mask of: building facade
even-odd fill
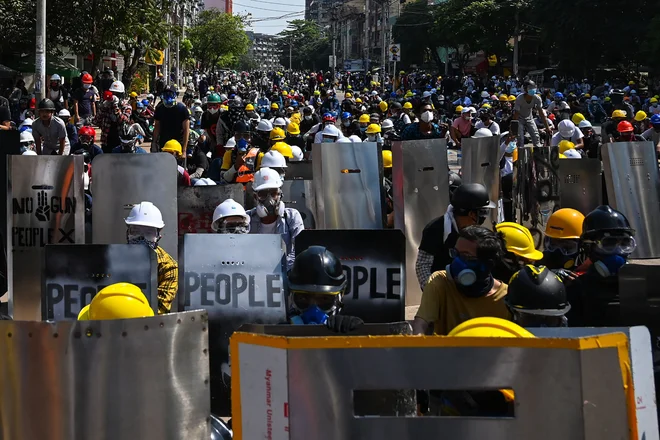
[[[280,61],[282,53],[278,46],[278,40],[276,36],[259,33],[247,32],[247,35],[250,41],[250,45],[248,50],[248,54],[257,64],[257,69],[262,70],[276,70],[281,68],[282,66]]]
[[[203,0],[204,5],[204,9],[208,9],[215,8],[226,13],[231,14],[233,11],[233,0]]]

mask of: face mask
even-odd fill
[[[307,308],[304,312],[299,315],[293,317],[291,322],[295,325],[306,325],[310,324],[314,325],[325,324],[328,318],[328,315],[316,305],[311,305],[313,306]]]
[[[331,143],[335,142],[335,139],[331,138],[325,138],[325,136],[322,140],[322,143]]]
[[[367,127],[362,127],[361,125],[360,130],[360,131],[364,133],[365,132],[366,132]]]
[[[527,92],[528,95],[530,96],[534,96],[536,94],[537,90],[538,89],[529,89]]]
[[[375,135],[368,135],[367,138],[368,141],[371,142],[376,142],[377,138]]]
[[[207,108],[207,110],[210,114],[214,114],[218,112],[219,109],[217,108]]]
[[[160,234],[156,228],[141,226],[129,226],[129,229],[127,231],[127,244],[145,244],[154,249],[158,246],[158,242],[160,238]]]
[[[493,286],[494,280],[490,272],[484,264],[478,261],[465,262],[459,255],[453,259],[451,264],[446,267],[447,272],[455,282],[458,290],[466,296],[473,298],[481,297],[488,293]]]
[[[90,89],[91,85],[92,84],[84,84],[82,85],[83,89],[87,90]]]
[[[506,147],[505,149],[505,153],[510,154],[511,154],[516,150],[517,146],[515,141],[511,141]]]
[[[218,233],[227,234],[247,234],[249,231],[249,224],[227,224],[223,222],[220,226],[217,231]]]
[[[552,269],[570,269],[574,268],[576,260],[577,254],[573,255],[565,255],[560,249],[556,249],[552,251],[544,250],[543,253],[543,264]]]
[[[343,121],[342,124],[344,127],[349,127],[351,124],[351,122],[347,120],[348,121]]]
[[[611,255],[597,256],[595,257],[599,260],[594,263],[594,267],[598,274],[605,278],[606,277],[616,276],[620,268],[624,266],[627,260],[627,255],[613,254]]]
[[[268,195],[266,199],[258,202],[257,213],[261,218],[275,215],[279,216],[283,215],[284,211],[284,205],[280,201],[280,196],[275,197],[275,198],[270,195]]]
[[[433,121],[434,117],[434,115],[432,111],[424,111],[421,116],[421,120],[426,123]]]
[[[306,120],[311,120],[312,118],[312,116],[310,115],[305,115],[304,118]]]

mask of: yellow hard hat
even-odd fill
[[[565,154],[559,153],[558,157],[560,158],[558,159],[567,159],[567,156],[563,155]]]
[[[296,135],[300,134],[300,131],[298,123],[291,121],[287,127],[287,131],[289,134]]]
[[[275,127],[270,133],[270,140],[276,140],[280,141],[285,139],[285,134],[283,129],[279,127]]]
[[[361,123],[368,123],[370,122],[370,118],[369,115],[365,114],[362,114],[359,118],[358,122]]]
[[[320,96],[320,92],[319,90],[315,90],[314,93],[314,95],[318,96],[319,94]]]
[[[356,101],[356,103],[362,103],[363,101],[359,98],[357,98]]]
[[[282,93],[283,96],[287,96],[288,94],[288,92],[283,90]]]
[[[224,110],[228,110],[228,105],[222,104],[220,105],[220,109]]]
[[[635,83],[635,82],[631,80],[631,81],[628,82],[628,85],[634,85]]]
[[[463,106],[460,105],[455,108],[455,113],[461,113],[463,109]]]
[[[580,122],[586,119],[582,113],[575,113],[572,117],[571,119],[573,123],[577,126],[578,126]]]
[[[588,93],[583,96],[586,98],[591,98],[591,95]]]
[[[300,113],[293,113],[295,114],[291,115],[290,120],[291,122],[295,122],[296,124],[300,124],[301,120],[301,118]]]
[[[369,134],[376,134],[381,132],[381,128],[380,125],[376,124],[370,124],[367,128],[366,133]]]
[[[255,110],[254,106],[250,103],[246,105],[245,110],[246,111],[253,111]]]
[[[271,150],[279,152],[283,156],[290,159],[294,157],[293,156],[292,150],[290,146],[284,142],[279,142],[275,143],[271,148]]]
[[[606,102],[610,102],[611,101],[611,97],[607,96],[609,97],[605,97],[604,101]]]
[[[279,105],[276,103],[272,103],[271,105],[271,109],[279,109]]]
[[[574,149],[575,146],[573,142],[567,140],[563,140],[558,143],[559,152],[560,154],[564,154],[567,150],[572,149]]]
[[[352,95],[350,92],[345,94],[345,98],[351,98],[352,96]]]
[[[182,155],[182,147],[178,140],[174,139],[170,139],[172,140],[167,141],[162,149],[163,152],[171,152],[176,153],[177,157]]]
[[[131,91],[133,92],[130,92],[130,97],[134,98],[138,96],[136,92],[135,91]]]
[[[543,253],[535,249],[533,237],[527,228],[514,222],[504,222],[496,225],[496,231],[503,234],[507,251],[519,256],[533,261],[537,261],[543,259]]]
[[[634,120],[640,122],[645,120],[648,118],[647,114],[643,111],[639,110],[635,115]]]
[[[500,318],[492,317],[482,317],[471,319],[460,324],[450,331],[448,336],[469,337],[485,337],[534,338],[535,336],[525,329],[511,321]]]
[[[579,239],[582,233],[582,226],[585,216],[580,212],[571,208],[563,208],[556,211],[550,216],[546,225],[545,234],[548,237],[560,239]]]
[[[508,96],[504,94],[503,94],[499,96],[499,101],[504,102],[508,101]]]
[[[410,91],[409,91],[403,96],[406,98],[411,98],[413,97],[413,93]]]
[[[348,85],[347,88],[348,90],[352,90],[352,86],[350,85]]]
[[[516,99],[517,98],[513,95],[509,95],[508,97],[508,101],[515,101]]]
[[[412,104],[409,102],[405,102],[403,106],[404,109],[412,109]]]
[[[81,310],[78,316],[78,320],[100,320],[123,319],[147,317],[155,315],[147,299],[139,287],[129,283],[117,283],[106,287],[99,292],[90,303]]]
[[[486,109],[490,109],[491,107],[491,105],[487,103],[485,103],[480,107]]]
[[[650,103],[658,103],[658,98],[654,97],[653,96],[650,100]]]
[[[626,118],[626,112],[622,110],[616,109],[618,110],[614,110],[611,117],[614,118]]]
[[[210,86],[208,90],[210,91],[214,91],[214,86]]]
[[[392,168],[392,154],[391,150],[382,150],[383,167],[386,168]]]
[[[324,87],[324,83],[322,83],[321,82],[320,87]]]
[[[382,100],[379,104],[379,107],[382,112],[386,112],[388,110],[388,106],[387,102],[383,101]]]

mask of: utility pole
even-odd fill
[[[365,0],[365,32],[364,55],[364,59],[363,66],[365,77],[365,87],[369,87],[369,84],[366,84],[366,76],[369,69],[369,55],[370,57],[369,42],[370,38],[369,37],[369,14],[370,2],[369,0]]]
[[[514,41],[513,54],[513,60],[512,64],[513,70],[513,75],[515,78],[518,74],[519,56],[519,35],[520,31],[519,26],[519,15],[518,8],[516,8],[515,19]]]
[[[165,48],[165,52],[164,57],[165,59],[163,65],[163,73],[165,84],[169,84],[170,80],[170,53],[169,42],[171,38],[171,32],[168,31],[168,42]],[[169,10],[166,16],[166,21],[169,26],[171,19],[171,14]]]
[[[37,0],[36,36],[36,42],[35,49],[36,53],[35,66],[35,84],[34,89],[37,103],[46,96],[46,57],[45,53],[46,33],[46,0]]]
[[[387,15],[387,11],[389,8],[389,1],[385,0],[382,4],[381,29],[381,73],[380,77],[383,78],[386,73],[387,69],[387,63],[386,52],[387,54],[386,45],[386,31]]]
[[[292,35],[289,40],[289,69],[291,72],[292,68]]]
[[[176,81],[177,89],[181,87],[181,83],[180,60],[180,38],[177,34],[176,45]],[[175,15],[177,27],[181,25],[181,21],[180,8],[178,4],[175,7]]]

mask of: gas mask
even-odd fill
[[[490,271],[486,264],[478,260],[466,260],[454,251],[453,253],[453,260],[450,264],[446,266],[446,271],[450,278],[454,281],[459,292],[468,297],[473,298],[478,298],[487,294],[493,286],[494,280]]]
[[[176,103],[176,95],[169,93],[168,94],[164,94],[162,97],[163,104],[164,106],[169,108],[173,107]]]
[[[304,115],[304,119],[308,121],[312,119],[312,116],[310,115]]]
[[[227,220],[223,220],[218,227],[217,232],[223,234],[245,234],[249,233],[250,227],[249,222],[228,222]]]
[[[258,204],[256,210],[259,217],[262,218],[274,215],[280,217],[284,215],[284,205],[281,201],[282,194],[277,190],[276,196],[271,191],[264,197],[257,195],[256,196]]]
[[[214,114],[218,112],[219,108],[217,107],[207,107],[207,111],[211,114]]]
[[[547,266],[551,269],[572,269],[576,264],[579,251],[579,244],[578,240],[572,239],[554,239],[550,237],[546,237],[544,241],[543,264]]]
[[[341,307],[341,293],[337,294],[325,294],[294,291],[291,293],[292,315],[291,322],[295,325],[326,324],[328,317],[337,313]]]
[[[626,264],[629,255],[633,252],[636,247],[636,243],[633,237],[629,236],[620,237],[614,236],[606,236],[598,240],[592,241],[585,241],[590,250],[590,259],[594,262],[593,267],[602,278],[616,276],[620,268]]]
[[[127,244],[145,244],[154,249],[156,248],[161,237],[159,229],[154,227],[137,225],[129,225],[127,232]]]

